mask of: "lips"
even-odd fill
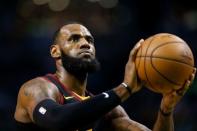
[[[86,55],[90,54],[88,55],[93,55],[93,53],[89,51],[85,50],[87,51],[82,51],[78,53],[81,54],[88,54]]]

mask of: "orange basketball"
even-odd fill
[[[144,82],[146,87],[147,87],[151,90],[158,93],[167,93],[173,90],[176,90],[180,88],[189,77],[192,72],[193,72],[194,64],[194,58],[191,50],[184,40],[175,35],[166,33],[160,33],[146,39],[142,44],[142,45],[137,53],[135,64],[136,64],[137,72],[140,79]]]

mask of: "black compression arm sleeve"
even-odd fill
[[[46,128],[57,129],[61,129],[63,128],[69,130],[79,129],[80,128],[91,123],[100,118],[111,110],[115,107],[121,103],[121,102],[120,98],[116,95],[114,91],[110,91],[106,92],[81,102],[77,102],[69,104],[63,105],[61,105],[49,99],[41,101],[36,107],[34,110],[33,114],[33,118],[36,124]]]

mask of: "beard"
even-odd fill
[[[91,59],[90,61],[85,60],[82,58],[78,58],[72,57],[68,55],[66,55],[62,50],[61,52],[61,58],[63,66],[66,70],[67,71],[72,74],[75,75],[80,75],[88,73],[92,73],[98,71],[100,68],[100,64],[96,58],[95,59]]]

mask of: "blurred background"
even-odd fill
[[[146,38],[154,34],[161,32],[166,32],[176,34],[185,40],[189,45],[193,51],[196,63],[197,53],[197,6],[190,0],[185,1],[177,0],[154,0],[150,1],[144,0],[12,0],[0,1],[1,10],[0,15],[0,71],[1,75],[0,84],[0,131],[14,131],[15,127],[13,121],[13,116],[16,104],[18,90],[24,82],[35,77],[55,72],[55,65],[49,53],[49,48],[52,42],[53,33],[61,26],[68,22],[77,21],[87,26],[95,38],[95,44],[97,52],[97,57],[101,64],[101,70],[89,76],[88,85],[88,89],[93,93],[97,94],[118,85],[123,80],[124,68],[128,58],[129,52],[137,41],[141,38]],[[151,128],[152,128],[155,121],[161,98],[161,95],[152,92],[144,87],[141,91],[131,97],[122,105],[125,109],[131,118]],[[175,130],[180,131],[196,131],[197,127],[196,123],[197,119],[197,82],[196,80],[182,100],[177,106],[174,114],[175,122]]]

